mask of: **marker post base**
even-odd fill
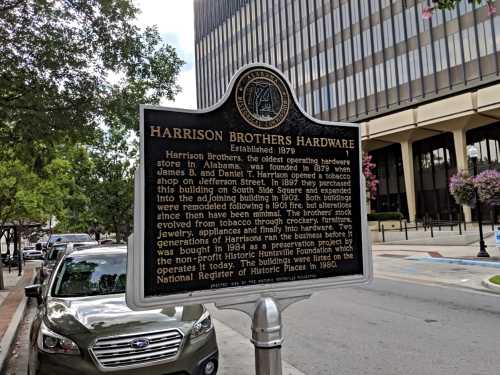
[[[255,359],[256,375],[282,375],[281,354],[281,346],[283,342],[281,318],[281,314],[280,307],[272,297],[261,297],[257,302],[253,316],[252,325],[252,342],[255,348]]]
[[[256,375],[282,375],[281,347],[284,340],[282,332],[282,327],[281,312],[294,303],[309,298],[312,294],[302,294],[298,295],[292,295],[282,298],[276,298],[269,296],[261,296],[256,300],[245,302],[233,302],[217,303],[216,307],[220,309],[231,309],[240,311],[246,313],[252,320],[252,337],[251,341],[255,349],[255,370]]]

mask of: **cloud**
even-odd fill
[[[163,40],[176,48],[180,58],[186,62],[179,76],[178,83],[182,88],[183,91],[178,95],[174,101],[163,101],[162,105],[181,108],[188,108],[192,109],[196,108],[196,83],[195,64],[194,35],[194,25],[193,0],[135,0],[134,2],[141,12],[138,17],[138,25],[142,27],[156,25]]]

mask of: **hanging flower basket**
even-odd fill
[[[486,170],[477,175],[474,179],[474,185],[478,191],[479,199],[483,202],[487,203],[491,205],[500,205],[500,172],[493,170]]]
[[[453,196],[457,204],[464,205],[471,207],[475,206],[476,201],[473,178],[467,175],[465,172],[460,171],[451,177],[449,183],[449,191]]]
[[[500,195],[497,195],[495,196],[491,199],[490,199],[488,203],[492,206],[500,206]]]

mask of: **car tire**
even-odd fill
[[[31,374],[30,370],[30,366],[28,364],[27,371],[27,375],[37,375],[38,374],[38,370],[35,374]]]

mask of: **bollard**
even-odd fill
[[[255,355],[256,375],[282,375],[281,352],[281,346],[283,342],[281,320],[281,314],[280,307],[272,297],[262,297],[257,301],[252,323],[252,342],[255,348]]]
[[[458,225],[459,231],[459,235],[463,235],[462,234],[461,222],[459,220]]]
[[[418,231],[418,221],[415,217],[415,230]]]
[[[385,242],[385,235],[384,226],[383,223],[381,227],[382,229],[382,241]]]
[[[431,238],[435,237],[434,236],[433,227],[433,223],[431,220],[430,224]]]
[[[407,227],[407,223],[405,220],[404,230],[405,228],[405,237],[407,241],[408,239],[408,232]]]

